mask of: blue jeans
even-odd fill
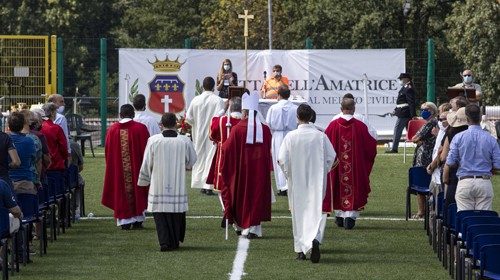
[[[398,151],[398,148],[399,144],[403,129],[406,127],[407,127],[408,123],[411,118],[402,118],[398,117],[394,128],[393,145],[391,150],[396,151]]]

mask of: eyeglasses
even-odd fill
[[[448,119],[446,118],[440,118],[437,120],[442,121],[446,121]]]
[[[471,77],[473,75],[469,74],[465,74],[462,76],[467,77]]]

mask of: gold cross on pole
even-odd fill
[[[244,14],[243,15],[239,14],[238,17],[244,19],[244,36],[247,37],[248,37],[248,19],[254,19],[254,15],[248,15],[248,10],[244,10]]]
[[[239,18],[244,19],[244,28],[245,48],[245,79],[244,84],[245,88],[248,80],[248,56],[247,52],[248,26],[248,20],[250,19],[254,19],[254,15],[250,15],[248,14],[248,10],[244,10],[244,14],[243,15],[239,14],[238,17]]]

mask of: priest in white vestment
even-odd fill
[[[285,177],[277,162],[278,158],[278,154],[284,137],[291,131],[297,129],[297,117],[296,119],[297,106],[287,99],[290,97],[290,91],[288,87],[283,86],[278,89],[278,103],[271,106],[268,111],[266,117],[266,122],[271,130],[272,136],[272,152],[273,168],[278,195],[286,196],[288,187]]]
[[[160,126],[156,118],[147,112],[145,111],[146,107],[146,100],[144,94],[136,94],[133,99],[133,105],[135,112],[134,121],[140,122],[146,126],[149,132],[150,136],[152,136],[161,133]]]
[[[296,111],[299,125],[297,129],[289,133],[284,139],[279,152],[278,161],[287,179],[289,207],[291,211],[294,241],[294,251],[298,253],[297,260],[306,260],[306,254],[311,251],[310,260],[315,263],[319,261],[320,257],[319,245],[322,241],[326,223],[326,215],[322,211],[322,205],[326,190],[327,180],[327,174],[333,166],[336,154],[332,145],[327,136],[310,123],[313,111],[309,105],[301,104]]]
[[[204,91],[199,95],[193,98],[187,111],[185,120],[192,126],[192,138],[198,159],[196,163],[193,167],[192,174],[191,187],[201,189],[201,193],[209,195],[214,195],[213,189],[213,185],[206,184],[212,161],[216,151],[216,146],[209,138],[209,131],[212,117],[216,116],[218,112],[224,108],[224,101],[214,92],[215,80],[211,77],[206,77],[203,81],[203,85]]]
[[[187,137],[183,135],[178,135],[176,128],[176,116],[172,113],[165,113],[162,117],[162,124],[165,128],[162,133],[151,136],[148,140],[138,180],[138,186],[150,186],[149,190],[147,211],[153,213],[160,247],[160,251],[169,251],[179,249],[179,243],[184,241],[186,222],[186,213],[188,209],[188,198],[185,183],[185,170],[191,168],[196,161],[196,154],[191,140]]]
[[[378,136],[376,129],[371,125],[365,115],[354,113],[353,116],[356,119],[362,122],[367,126],[369,134],[376,140],[377,140]],[[332,118],[332,122],[333,121],[345,115],[341,112],[340,112]],[[355,100],[353,95],[350,93],[348,93],[344,95],[343,98],[349,98]]]

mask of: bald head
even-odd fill
[[[341,104],[341,109],[342,113],[346,114],[353,115],[355,111],[355,103],[354,99],[348,98],[343,98]]]

